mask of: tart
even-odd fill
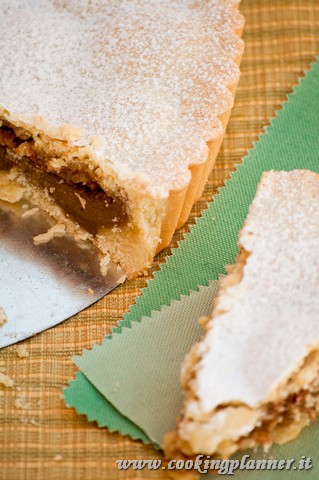
[[[226,458],[239,449],[252,448],[259,445],[268,446],[274,443],[280,444],[295,438],[304,426],[319,415],[319,227],[319,175],[306,170],[297,170],[289,172],[268,172],[264,174],[244,226],[239,236],[240,252],[236,263],[230,270],[229,275],[222,280],[212,317],[205,322],[206,334],[187,356],[183,369],[182,378],[185,395],[183,411],[175,432],[166,436],[166,449],[168,457],[175,458],[179,453],[186,456],[209,455],[213,458]]]
[[[230,113],[239,76],[239,64],[243,48],[240,36],[243,24],[236,0],[138,0],[105,1],[71,0],[67,2],[56,0],[17,0],[13,2],[5,0],[0,13],[0,30],[5,33],[0,40],[0,163],[10,182],[15,182],[34,206],[45,210],[77,238],[91,239],[104,255],[121,264],[129,277],[133,277],[148,269],[156,253],[169,244],[175,230],[184,224],[194,203],[200,196],[219,149]]]

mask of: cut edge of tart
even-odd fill
[[[138,6],[131,2],[101,2],[100,6],[91,7],[87,1],[71,2],[65,7],[53,1],[35,8],[31,0],[6,6],[0,16],[0,27],[9,32],[2,46],[2,75],[0,81],[0,168],[11,184],[23,189],[23,197],[49,214],[70,233],[80,239],[90,239],[104,255],[122,266],[129,278],[145,272],[150,267],[155,254],[168,245],[176,229],[184,224],[195,201],[199,199],[216,158],[228,121],[239,76],[239,64],[244,46],[240,38],[243,25],[237,1],[181,2],[140,2]],[[12,47],[28,57],[24,63],[12,61]],[[66,27],[70,46],[61,41]],[[52,32],[52,38],[44,39],[42,29]],[[90,78],[85,71],[90,67]]]

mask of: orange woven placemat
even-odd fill
[[[141,459],[160,458],[160,454],[138,442],[112,434],[76,415],[74,411],[66,408],[61,397],[61,390],[74,375],[75,371],[72,356],[100,341],[122,317],[146,283],[146,278],[128,282],[90,308],[59,326],[24,342],[31,356],[24,359],[18,358],[15,345],[0,351],[0,369],[15,380],[15,388],[0,390],[0,480],[77,480],[166,478],[164,472],[134,471],[119,472],[116,468],[115,459]],[[246,48],[242,64],[242,74],[230,123],[215,169],[210,178],[202,198],[194,208],[189,221],[193,221],[200,213],[253,143],[274,114],[310,63],[319,52],[319,3],[315,0],[242,0],[241,10],[246,19],[244,35]],[[167,248],[154,262],[153,271],[169,253]],[[186,226],[174,236],[173,247],[185,231]]]

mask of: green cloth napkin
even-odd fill
[[[170,307],[164,306],[160,312],[154,312],[151,318],[145,319],[141,322],[134,322],[131,328],[123,328],[121,334],[117,334],[103,346],[94,346],[94,361],[91,361],[91,351],[75,359],[77,366],[86,374],[71,384],[71,391],[66,389],[65,394],[67,402],[78,409],[81,401],[81,413],[87,413],[100,424],[108,426],[111,419],[110,427],[114,429],[114,411],[99,409],[101,416],[94,418],[97,403],[92,404],[94,411],[83,402],[91,402],[92,393],[87,394],[88,386],[85,387],[86,394],[85,401],[80,392],[79,385],[93,384],[105,398],[135,425],[142,426],[142,430],[153,443],[161,445],[164,434],[172,427],[181,408],[183,399],[179,383],[180,368],[186,353],[203,334],[202,328],[197,320],[201,316],[211,315],[213,299],[218,289],[218,282],[214,281],[207,287],[200,287],[199,291],[190,296],[185,296],[179,301],[173,301]],[[126,425],[118,424],[120,433],[132,434],[128,429],[122,430]],[[115,362],[117,368],[107,368]],[[96,370],[96,364],[103,367]],[[134,429],[135,439],[138,434]]]
[[[100,344],[74,360],[82,371],[64,392],[65,401],[79,412],[86,414],[89,420],[95,420],[99,425],[144,441],[161,445],[163,433],[174,429],[175,419],[182,401],[179,380],[180,366],[185,353],[201,334],[197,321],[197,317],[210,312],[219,276],[225,273],[224,265],[233,263],[237,254],[237,237],[256,191],[257,185],[263,172],[270,169],[285,170],[303,168],[319,172],[319,62],[317,61],[295,90],[254,148],[199,219],[148,285],[117,329]],[[309,452],[316,453],[311,447],[314,437],[318,439],[318,428],[314,425],[304,431],[299,439],[282,447],[272,447],[270,454],[277,457],[287,450],[297,459]],[[273,477],[286,478],[288,474],[300,478],[301,473],[310,479],[319,477],[319,467],[306,472],[293,471],[275,471],[268,473],[249,471],[251,480]],[[238,478],[247,478],[247,471],[237,472]],[[193,290],[192,294],[177,301],[183,295],[188,295]]]

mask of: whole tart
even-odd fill
[[[130,278],[147,270],[156,252],[169,244],[175,230],[185,222],[193,204],[200,196],[219,149],[230,113],[239,76],[239,63],[244,45],[240,39],[243,23],[236,0],[103,0],[99,1],[79,0],[2,0],[0,12],[0,31],[6,33],[0,37],[0,166],[10,182],[18,183],[25,198],[51,215],[77,238],[90,238],[103,254],[120,263]]]

